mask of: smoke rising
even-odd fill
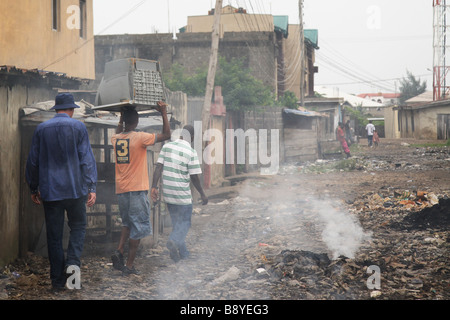
[[[284,236],[285,242],[291,250],[308,250],[317,252],[327,250],[331,259],[336,259],[340,256],[344,256],[350,258],[354,258],[359,249],[365,241],[370,240],[370,234],[366,233],[355,216],[351,212],[340,207],[336,200],[331,199],[321,200],[317,199],[312,196],[308,196],[306,200],[293,200],[274,203],[270,208],[273,215],[272,222],[275,226],[278,233],[278,237]]]
[[[315,204],[318,210],[318,215],[325,225],[325,226],[322,232],[322,239],[326,244],[328,248],[332,253],[332,258],[335,259],[342,255],[350,258],[354,258],[356,253],[364,241],[371,237],[365,233],[359,222],[350,212],[346,212],[337,208],[327,201],[318,203],[316,200]]]

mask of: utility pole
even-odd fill
[[[204,133],[208,127],[210,115],[210,110],[215,77],[217,65],[217,61],[219,42],[220,20],[221,13],[222,7],[222,0],[216,0],[214,15],[214,21],[212,35],[212,40],[211,49],[207,79],[203,108],[202,115],[202,127]]]
[[[168,33],[171,33],[170,16],[170,0],[167,0],[168,12]]]
[[[304,105],[305,89],[304,85],[305,81],[305,44],[304,39],[303,18],[303,0],[299,0],[299,21],[300,37],[299,42],[300,40],[300,51],[301,49],[300,56],[301,62],[300,79],[300,106],[303,107]]]

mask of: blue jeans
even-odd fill
[[[64,287],[66,280],[65,267],[71,265],[81,266],[81,256],[83,249],[86,230],[86,203],[87,197],[85,196],[78,199],[70,199],[58,201],[43,202],[44,207],[47,235],[47,239],[48,253],[50,265],[50,276],[53,287]],[[70,229],[70,234],[67,252],[67,257],[64,256],[63,239],[63,234],[65,217],[64,212],[67,211],[68,225]]]
[[[373,135],[368,135],[368,145],[370,148],[373,144]]]
[[[172,225],[172,231],[170,235],[169,234],[169,239],[173,241],[178,247],[181,258],[185,258],[189,256],[189,252],[187,249],[185,241],[188,232],[191,226],[192,204],[188,205],[179,205],[171,204],[167,203],[168,210],[171,217]]]

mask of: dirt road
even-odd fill
[[[446,300],[450,298],[449,236],[450,194],[450,147],[422,147],[413,145],[425,141],[383,140],[377,149],[370,149],[362,143],[357,147],[353,147],[353,157],[345,160],[323,160],[312,163],[283,164],[276,176],[245,175],[232,186],[208,190],[211,202],[206,206],[196,206],[188,239],[191,258],[175,263],[170,259],[165,244],[170,228],[166,228],[158,244],[154,247],[142,246],[136,264],[142,274],[123,277],[119,271],[113,269],[109,257],[116,244],[101,242],[91,237],[87,240],[83,261],[81,290],[69,290],[56,294],[49,292],[48,265],[46,259],[32,254],[8,266],[3,271],[0,281],[1,299],[18,300],[48,299],[113,300],[161,299],[166,300],[191,299],[247,299],[364,300],[369,299],[392,300]]]

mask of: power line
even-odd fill
[[[243,18],[242,19],[244,26],[242,27],[240,23],[236,13],[233,13],[233,15],[239,28],[240,32],[249,32],[255,28],[251,28],[249,20],[251,19],[248,14],[244,14],[238,15]],[[252,41],[250,37],[250,40],[246,39],[244,41],[249,50],[252,51],[256,50],[256,45],[253,40]],[[260,71],[266,78],[272,80],[270,81],[275,81],[274,76],[272,75],[267,74],[266,70],[264,70],[261,66],[261,64],[257,64]],[[269,64],[273,63],[273,61],[264,61],[263,65],[266,63]],[[242,7],[239,3],[239,2],[240,1],[236,0],[237,7]],[[280,83],[277,78],[277,83]],[[264,55],[265,59],[267,59],[266,55],[265,57]]]
[[[333,59],[320,52],[317,55],[323,62],[332,68],[340,72],[340,74],[345,76],[350,79],[357,80],[360,82],[365,83],[372,86],[372,83],[377,81],[377,79],[374,80],[367,77],[367,75],[358,70],[352,69]],[[378,85],[381,89],[389,91],[396,91],[391,87]]]
[[[362,84],[367,82],[359,81],[357,82],[348,82],[340,83],[316,84],[321,86],[338,85],[345,85]],[[391,78],[387,79],[375,80],[371,81],[371,83],[382,82],[392,81],[401,80],[404,78],[402,77],[398,77],[396,78]],[[417,75],[418,77],[427,76],[431,76],[434,74],[420,74],[422,75]]]
[[[322,48],[325,49],[330,50],[331,53],[334,53],[335,56],[339,58],[345,63],[346,63],[351,66],[352,66],[358,70],[360,70],[365,75],[369,76],[374,79],[379,80],[379,77],[373,74],[362,68],[349,59],[334,48],[326,41],[323,39],[321,40],[326,46]]]
[[[294,85],[291,80],[298,75],[293,71],[288,77],[281,80],[275,79],[273,75],[270,75],[260,66],[265,64],[265,63],[270,64],[274,62],[267,60],[264,63],[258,64],[259,71],[266,76],[266,78],[270,79],[278,84],[290,85],[288,89],[284,88],[283,92],[285,92]],[[241,32],[250,32],[251,30],[255,30],[255,26],[251,17],[247,14],[240,15],[242,18],[243,25],[240,23],[236,13],[233,13],[238,27]],[[292,64],[283,66],[285,71],[288,70],[296,70],[300,67],[301,61],[300,59],[297,59],[300,54],[299,44],[297,43],[298,50],[295,50],[296,54],[295,58],[293,60]],[[273,16],[270,14],[261,13],[262,17],[262,21],[267,23],[267,25],[273,24]],[[257,46],[251,38],[244,41],[251,52],[255,52]],[[255,20],[258,30],[262,30],[260,29],[258,21],[255,16]],[[254,12],[254,9],[253,5],[250,0],[250,6]],[[241,7],[238,0],[236,0],[237,7]],[[272,21],[268,20],[270,15],[272,17]],[[257,5],[258,9],[261,11],[260,7],[261,6]],[[264,56],[264,60],[269,58],[266,56]],[[278,63],[277,68],[281,67]],[[290,45],[295,46],[295,43]],[[249,5],[245,3],[247,6]]]
[[[357,80],[361,83],[364,83],[368,85],[373,86],[372,82],[369,80],[365,79],[365,78],[353,73],[345,68],[338,65],[331,61],[327,60],[327,58],[322,57],[324,63],[330,67],[334,69],[335,72],[339,73],[347,78],[355,80]],[[384,90],[388,91],[392,91],[391,88],[383,87],[385,86],[377,86],[381,88]]]
[[[346,65],[326,55],[322,52],[318,52],[318,57],[324,59],[326,63],[330,64],[331,66],[340,69],[341,71],[341,67],[347,71],[344,73],[351,75],[353,79],[354,78],[358,78],[358,80],[365,80],[368,82],[372,82],[377,80],[380,79],[372,75],[373,79],[372,80],[369,76],[368,78],[369,73],[363,70],[352,62],[350,64],[357,67],[355,68],[349,67],[349,64]],[[383,89],[392,90],[392,88],[386,88],[386,87]]]

